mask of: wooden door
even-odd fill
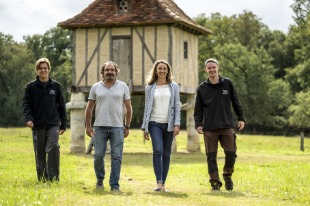
[[[118,77],[119,80],[123,81],[128,84],[132,78],[131,57],[132,56],[131,51],[131,41],[130,37],[113,37],[112,40],[112,61],[118,64],[118,66],[120,70]]]

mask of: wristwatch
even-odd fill
[[[125,129],[129,129],[131,127],[126,125],[124,127]]]

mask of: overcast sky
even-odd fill
[[[12,35],[14,39],[19,42],[23,41],[23,35],[43,34],[52,27],[56,27],[58,22],[60,22],[72,17],[79,13],[90,4],[94,0],[0,0],[0,32]],[[245,10],[253,12],[258,18],[272,30],[280,30],[287,33],[289,26],[290,25],[294,24],[293,17],[293,12],[290,6],[295,0],[216,0],[174,0],[183,11],[190,17],[196,17],[200,14],[205,13],[206,17],[209,17],[211,13],[219,12],[221,15],[230,16],[234,14],[241,14]]]

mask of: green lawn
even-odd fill
[[[96,180],[93,168],[93,156],[81,154],[80,155],[70,154],[70,130],[60,137],[61,153],[60,183],[47,183],[37,182],[32,141],[31,130],[24,128],[0,129],[0,205],[111,205],[115,206],[120,205],[174,205],[179,206],[191,205],[195,206],[204,205],[310,205],[310,139],[305,138],[305,152],[299,151],[300,138],[296,137],[286,137],[241,135],[237,136],[238,156],[233,177],[235,186],[232,192],[225,191],[224,186],[220,192],[211,192],[208,180],[207,168],[203,142],[201,137],[201,152],[191,153],[186,153],[186,131],[182,131],[177,138],[178,147],[178,153],[172,155],[170,170],[166,185],[171,193],[159,193],[153,192],[155,181],[152,165],[152,156],[151,141],[143,142],[141,130],[131,130],[129,136],[125,141],[123,160],[120,182],[122,193],[110,193],[108,182],[110,169],[110,155],[106,155],[106,178],[104,182],[105,191],[95,190],[95,184]],[[218,162],[221,170],[223,164],[223,150],[219,149]],[[90,138],[86,137],[86,146]]]

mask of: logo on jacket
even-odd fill
[[[223,95],[228,95],[228,90],[223,90],[223,94],[222,92]]]
[[[50,89],[49,94],[55,95],[56,94],[55,90],[51,90]]]

